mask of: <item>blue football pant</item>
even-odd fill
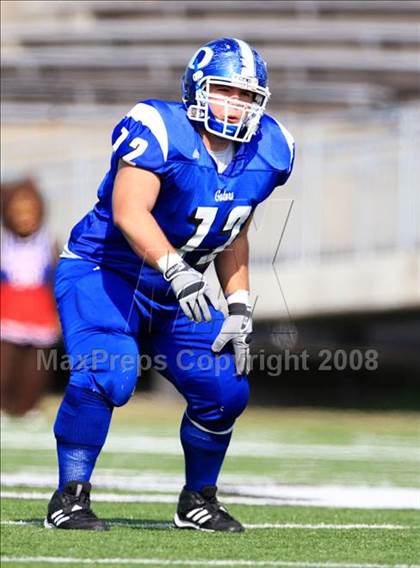
[[[56,297],[67,353],[72,366],[69,386],[57,416],[55,430],[58,446],[60,473],[60,487],[71,478],[75,461],[81,461],[80,447],[86,449],[86,467],[79,477],[89,478],[97,456],[106,438],[113,407],[125,405],[135,388],[139,372],[138,366],[140,355],[151,357],[160,373],[170,380],[187,401],[187,409],[181,425],[181,439],[186,461],[186,487],[198,491],[202,486],[215,484],[229,442],[234,421],[245,408],[250,393],[246,376],[237,376],[230,345],[216,356],[211,350],[211,346],[221,327],[224,315],[210,306],[212,321],[199,323],[191,322],[179,308],[177,301],[168,295],[168,302],[153,300],[153,294],[143,295],[141,277],[136,283],[117,272],[84,260],[64,259],[58,266],[56,278]],[[82,416],[98,412],[98,418],[88,427]],[[75,396],[78,392],[86,395]]]

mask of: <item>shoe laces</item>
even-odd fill
[[[64,511],[70,513],[74,505],[77,505],[82,508],[76,512],[78,513],[82,513],[90,515],[90,514],[94,515],[90,509],[90,499],[89,494],[82,492],[78,496],[67,493],[63,493],[63,498],[65,505]]]

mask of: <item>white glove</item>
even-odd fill
[[[207,298],[213,306],[218,309],[217,295],[209,286],[204,276],[199,272],[191,267],[181,259],[178,263],[172,266],[164,272],[164,277],[171,285],[175,295],[179,302],[181,308],[187,317],[195,322],[210,321],[211,317],[207,301]]]
[[[237,374],[248,374],[250,370],[250,353],[249,342],[252,331],[251,306],[249,300],[249,292],[245,290],[240,290],[227,297],[228,307],[228,315],[223,324],[221,330],[213,343],[212,350],[217,353],[221,351],[226,344],[230,341],[233,347],[235,363]]]

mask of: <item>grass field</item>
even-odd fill
[[[247,526],[245,534],[233,535],[174,530],[171,522],[182,480],[183,466],[177,432],[181,406],[148,397],[134,398],[129,405],[115,413],[110,437],[97,465],[94,480],[93,507],[96,513],[110,522],[111,530],[106,533],[45,530],[42,525],[47,502],[56,482],[54,442],[50,429],[58,399],[45,401],[46,423],[9,421],[2,427],[2,565],[21,567],[106,565],[111,566],[268,566],[360,568],[420,566],[420,416],[415,414],[250,409],[239,421],[220,482],[221,497],[232,513]]]

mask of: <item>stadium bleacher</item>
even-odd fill
[[[30,101],[71,102],[86,100],[97,103],[130,102],[137,93],[144,97],[156,95],[172,99],[178,96],[179,76],[192,52],[207,38],[226,35],[236,35],[252,43],[262,51],[269,65],[273,95],[272,105],[293,110],[324,110],[332,106],[345,107],[354,105],[375,106],[418,98],[420,90],[420,6],[419,2],[347,1],[209,2],[189,1],[176,2],[147,1],[143,2],[15,2],[14,16],[3,27],[3,84],[4,102]]]

